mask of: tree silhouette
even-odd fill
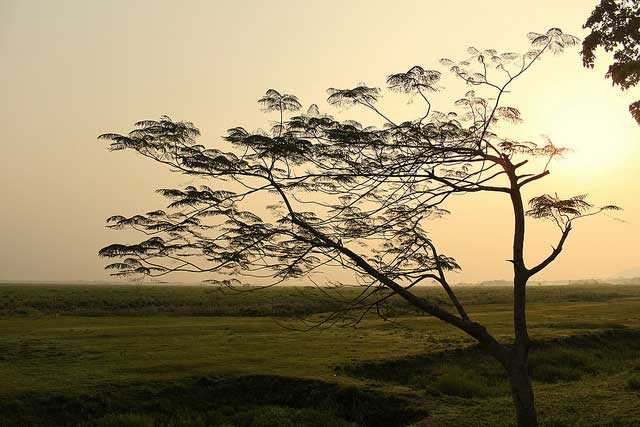
[[[607,52],[613,52],[613,63],[609,65],[606,77],[612,80],[612,84],[620,86],[621,90],[626,90],[640,83],[640,3],[636,0],[601,0],[585,23],[583,28],[592,30],[590,34],[584,39],[581,52],[583,63],[585,67],[593,68],[595,60],[595,52],[600,46]],[[629,110],[636,121],[640,124],[640,99],[629,106]]]
[[[174,170],[207,181],[209,185],[157,190],[172,201],[166,209],[131,217],[115,216],[108,219],[109,228],[131,228],[146,234],[146,239],[134,245],[114,244],[100,250],[101,256],[121,259],[107,266],[116,275],[162,276],[174,272],[210,273],[214,282],[229,285],[242,278],[271,277],[268,287],[294,277],[309,277],[314,272],[338,267],[352,271],[362,291],[338,313],[359,313],[347,319],[357,322],[369,311],[382,312],[386,300],[397,295],[424,312],[458,328],[477,340],[504,368],[508,375],[519,426],[537,426],[537,417],[527,363],[530,343],[526,323],[526,286],[529,279],[557,258],[576,220],[606,210],[619,209],[614,206],[594,207],[581,195],[567,198],[545,195],[533,198],[526,210],[521,188],[548,175],[550,160],[566,151],[546,139],[539,143],[503,138],[496,132],[523,120],[518,109],[502,103],[512,84],[548,52],[559,53],[579,40],[554,27],[544,34],[528,33],[533,49],[521,54],[472,49],[463,61],[441,60],[457,78],[486,93],[485,97],[470,89],[455,104],[455,111],[444,113],[432,110],[428,95],[440,89],[441,72],[417,67],[387,77],[388,89],[424,100],[425,110],[416,121],[394,121],[378,107],[383,91],[360,83],[353,89],[328,89],[330,105],[368,108],[385,123],[382,127],[366,126],[351,120],[342,121],[321,112],[315,103],[304,113],[285,118],[283,113],[300,109],[298,98],[270,89],[259,101],[266,110],[278,112],[280,119],[269,134],[235,126],[224,139],[233,147],[229,152],[196,144],[199,131],[190,122],[174,121],[168,117],[136,123],[136,128],[126,135],[109,133],[98,138],[111,141],[111,150],[131,149]],[[446,215],[445,202],[453,196],[484,192],[504,194],[512,203],[514,223],[512,256],[514,300],[513,304],[514,344],[501,343],[467,313],[447,279],[447,272],[461,268],[455,259],[440,252],[427,230],[428,220]],[[552,221],[561,230],[558,242],[548,257],[530,267],[524,257],[525,215]],[[416,286],[426,281],[437,282],[447,293],[451,306],[416,294]]]

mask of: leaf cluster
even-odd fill
[[[601,0],[585,23],[583,28],[591,30],[583,42],[581,54],[585,67],[593,68],[595,62],[597,49],[601,47],[607,52],[613,52],[613,61],[609,66],[605,77],[611,79],[613,85],[617,85],[623,90],[636,86],[640,81],[640,3],[636,0]],[[636,121],[640,124],[640,100],[630,105],[629,110]]]

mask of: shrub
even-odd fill
[[[632,375],[632,376],[628,378],[626,384],[628,389],[632,391],[640,391],[640,375]]]
[[[486,397],[493,394],[493,390],[486,385],[482,377],[473,371],[462,369],[458,367],[451,367],[435,379],[433,386],[434,388],[444,394],[465,398],[480,397]]]
[[[529,360],[529,366],[531,375],[534,380],[546,383],[553,383],[561,381],[575,381],[580,379],[584,373],[593,373],[593,362],[588,354],[577,350],[555,347],[548,347],[539,349],[531,353]]]

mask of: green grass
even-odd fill
[[[338,304],[313,288],[283,288],[238,295],[205,287],[1,285],[0,298],[0,425],[146,425],[215,425],[260,425],[256,414],[266,414],[282,423],[297,422],[301,427],[317,418],[371,426],[374,418],[390,414],[384,426],[418,425],[431,426],[509,426],[513,417],[508,388],[500,367],[477,350],[470,338],[432,318],[418,314],[398,300],[391,302],[396,324],[369,316],[357,327],[338,327],[301,332],[289,328],[306,326],[296,316],[319,319]],[[529,321],[531,337],[540,342],[531,352],[531,368],[543,426],[640,426],[633,416],[638,412],[640,361],[640,286],[531,287]],[[510,290],[503,288],[466,287],[459,290],[473,318],[487,325],[489,330],[507,343],[511,334]],[[431,288],[420,291],[431,299],[443,298],[441,293]],[[355,290],[340,290],[346,300]],[[232,418],[242,412],[248,419]],[[44,422],[54,415],[55,424]]]

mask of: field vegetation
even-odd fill
[[[145,286],[16,285],[0,285],[0,426],[257,426],[261,427],[434,426],[511,426],[514,422],[507,381],[499,366],[462,333],[391,298],[388,321],[372,315],[356,326],[307,329],[339,306],[335,299],[348,299],[356,289],[319,290],[312,287],[284,287],[240,294],[211,287]],[[640,286],[588,285],[582,286],[530,287],[528,312],[531,335],[535,340],[530,365],[542,426],[640,426]],[[482,320],[495,335],[506,341],[511,332],[511,290],[504,287],[459,287],[460,298],[468,305],[471,317]],[[436,288],[422,287],[421,294],[445,300]]]

